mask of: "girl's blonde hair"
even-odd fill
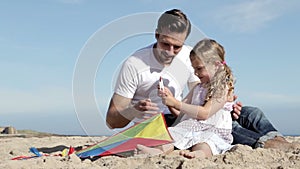
[[[197,43],[193,49],[190,53],[190,58],[192,62],[195,59],[200,59],[205,65],[205,66],[209,64],[215,64],[219,63],[218,67],[214,76],[209,78],[211,78],[209,83],[208,84],[204,84],[208,89],[206,100],[207,100],[211,98],[222,98],[227,90],[227,94],[233,93],[234,85],[234,78],[231,70],[229,66],[226,64],[225,59],[225,51],[222,45],[221,45],[214,40],[210,39],[203,39]]]

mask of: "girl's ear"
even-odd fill
[[[215,66],[218,66],[223,64],[219,61],[215,61]]]

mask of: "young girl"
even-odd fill
[[[162,98],[163,103],[168,106],[172,113],[178,116],[179,122],[173,127],[168,128],[170,133],[174,140],[173,145],[162,145],[159,149],[146,147],[142,145],[137,145],[137,148],[144,153],[152,154],[153,155],[172,151],[175,147],[181,150],[189,149],[192,151],[180,151],[180,154],[188,158],[201,157],[209,157],[213,155],[222,153],[231,148],[231,144],[233,140],[231,133],[232,126],[231,113],[233,102],[233,76],[231,70],[227,65],[225,61],[225,52],[223,47],[214,40],[208,39],[204,39],[197,43],[196,45],[190,53],[190,59],[196,75],[201,80],[201,84],[196,85],[190,92],[183,101],[176,100],[168,88],[164,90],[159,91],[159,93]]]

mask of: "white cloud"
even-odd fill
[[[12,114],[21,113],[43,113],[47,112],[56,113],[60,113],[65,111],[69,111],[69,112],[74,110],[73,106],[71,89],[69,89],[58,87],[51,87],[47,88],[43,88],[31,91],[24,91],[13,89],[0,89],[0,98],[1,102],[0,111],[2,115],[8,113]]]
[[[277,18],[281,16],[286,12],[299,7],[299,2],[296,0],[287,1],[283,0],[253,0],[249,1],[242,1],[242,3],[226,6],[214,12],[214,17],[217,23],[221,24],[224,29],[241,32],[250,32],[255,31],[264,27],[269,23]]]

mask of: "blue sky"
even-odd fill
[[[92,87],[90,90],[94,92],[94,101],[98,108],[98,112],[85,108],[86,112],[78,112],[73,102],[74,94],[73,85],[74,73],[77,69],[78,59],[91,42],[94,36],[109,25],[127,16],[152,12],[158,14],[173,8],[178,8],[184,11],[190,19],[194,27],[198,28],[207,36],[217,40],[225,47],[227,62],[232,68],[237,78],[236,93],[244,105],[256,106],[262,109],[276,128],[284,134],[300,135],[299,114],[300,109],[299,74],[300,59],[299,55],[300,23],[300,2],[296,0],[249,0],[241,1],[235,0],[223,1],[177,1],[167,0],[162,2],[149,0],[129,1],[119,1],[113,0],[105,2],[93,0],[43,0],[11,1],[5,0],[0,2],[0,75],[1,79],[0,88],[0,126],[12,125],[19,129],[31,129],[48,132],[63,134],[112,134],[104,124],[104,119],[109,100],[112,94],[114,81],[119,67],[122,61],[135,50],[151,43],[155,40],[153,34],[134,35],[122,39],[109,50],[97,65]],[[108,40],[117,36],[113,29],[102,39]],[[147,24],[149,20],[145,19],[138,22],[140,24]],[[133,29],[125,25],[124,30]]]

